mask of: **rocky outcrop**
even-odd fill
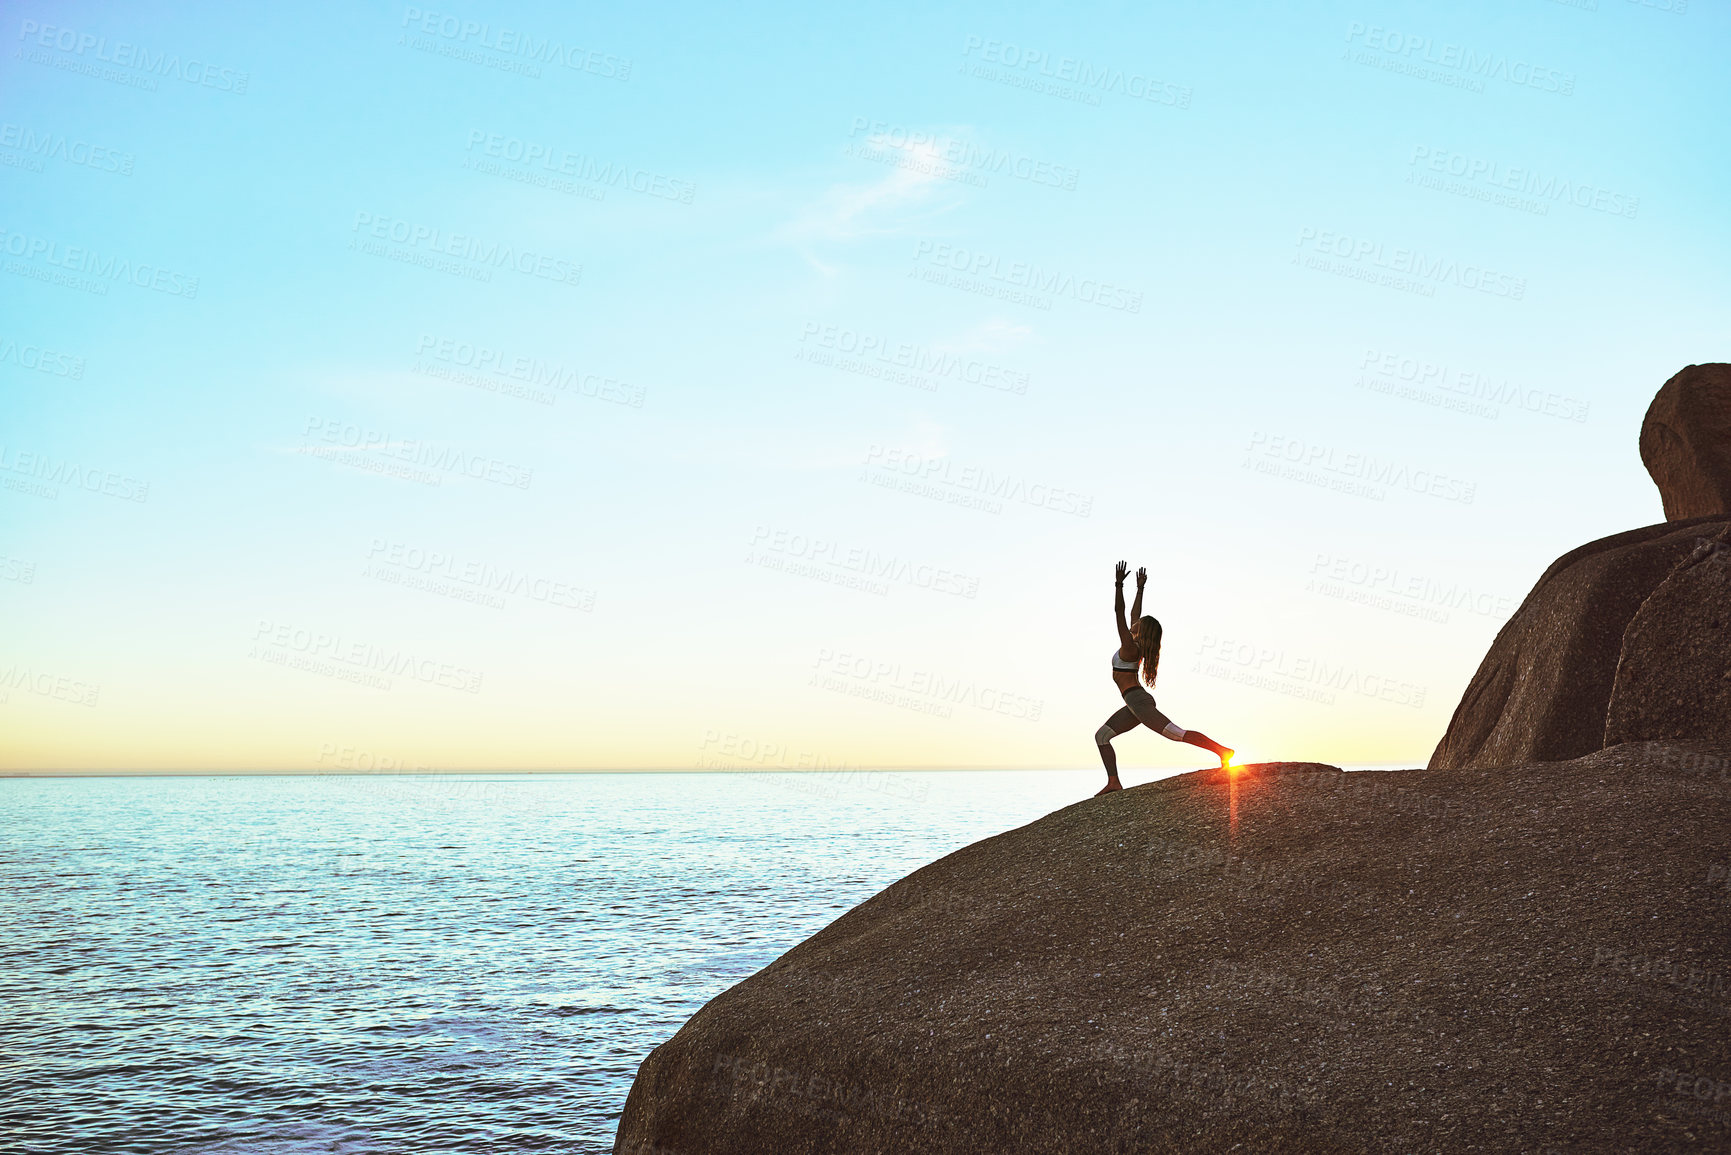
[[[1724,889],[1726,847],[1731,844],[1731,749],[1698,743],[1624,745],[1565,763],[1344,774],[1330,767],[1278,765],[1192,774],[1081,803],[954,853],[895,884],[706,1006],[643,1062],[618,1129],[616,1153],[1407,1151],[1671,1150],[1724,1144],[1731,1129],[1731,893]]]
[[[1515,614],[1499,632],[1467,688],[1429,764],[1436,769],[1572,759],[1605,747],[1608,708],[1623,652],[1625,631],[1649,596],[1694,552],[1700,540],[1731,527],[1731,516],[1659,524],[1625,532],[1583,545],[1557,559],[1544,573]],[[1663,734],[1620,730],[1621,740],[1659,737]],[[1731,730],[1719,730],[1718,735],[1731,741]]]
[[[1699,539],[1695,550],[1646,598],[1624,632],[1619,663],[1608,707],[1604,736],[1605,745],[1641,739],[1723,739],[1731,735],[1731,544],[1730,526],[1714,539]]]
[[[1640,433],[1639,444],[1642,460],[1660,491],[1666,520],[1674,521],[1703,516],[1731,515],[1731,364],[1715,363],[1688,366],[1663,385],[1648,409]]]

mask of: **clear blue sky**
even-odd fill
[[[1727,9],[1701,0],[1040,6],[628,7],[101,5],[31,1],[8,7],[0,132],[0,452],[0,757],[9,768],[675,767],[749,765],[1088,766],[1094,729],[1119,703],[1106,676],[1112,562],[1145,565],[1167,639],[1158,697],[1169,714],[1256,757],[1418,762],[1427,756],[1494,631],[1550,559],[1581,542],[1663,517],[1635,450],[1639,419],[1656,388],[1685,363],[1728,359]],[[1187,765],[1196,751],[1145,736],[1119,742],[1129,765]]]

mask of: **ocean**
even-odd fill
[[[1089,796],[1104,779],[1096,770],[407,776],[372,775],[46,778],[0,779],[0,1149],[10,1152],[266,1153],[608,1151],[637,1064],[702,1005],[898,878],[945,854]]]

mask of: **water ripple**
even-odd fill
[[[893,792],[858,776],[829,782],[815,805],[811,785],[830,776],[709,774],[417,777],[354,776],[0,780],[0,992],[0,1148],[44,1155],[97,1150],[198,1155],[459,1151],[609,1151],[624,1096],[640,1060],[697,1009],[895,878],[940,855],[1084,796],[1093,779],[1072,773],[939,773],[902,776]]]

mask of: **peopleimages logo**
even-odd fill
[[[808,322],[802,328],[800,358],[828,365],[831,361],[817,355],[818,351],[833,352],[868,363],[875,362],[917,374],[920,388],[936,388],[935,383],[925,382],[927,377],[946,378],[1018,395],[1027,394],[1030,374],[951,352],[844,327]]]
[[[247,91],[249,73],[165,52],[153,52],[148,48],[121,40],[111,45],[105,37],[71,28],[43,24],[28,19],[21,21],[18,39],[28,46],[52,50],[141,72],[145,76],[136,78],[154,89],[154,78],[174,78],[193,85],[241,94]]]
[[[1542,206],[1547,202],[1566,202],[1580,208],[1633,219],[1638,211],[1639,198],[1568,178],[1542,174],[1531,167],[1510,165],[1441,148],[1419,145],[1414,147],[1409,160],[1409,182],[1415,174],[1423,179],[1424,171],[1451,176],[1465,182],[1534,198]]]
[[[553,65],[623,82],[630,80],[631,60],[565,43],[551,37],[508,27],[496,27],[487,22],[464,19],[455,15],[407,5],[401,23],[401,28],[445,41],[451,47],[485,49],[527,63]]]
[[[1140,313],[1144,293],[1088,278],[1078,278],[1069,273],[1019,261],[1005,261],[995,255],[948,244],[923,240],[916,242],[915,265],[940,273],[958,273],[963,279],[996,286],[1020,296],[1045,294],[1069,298],[1085,304],[1131,313]]]
[[[506,269],[556,283],[576,285],[581,281],[582,265],[565,259],[462,233],[454,233],[438,227],[357,210],[351,229],[357,239],[390,242],[406,251],[460,259],[481,267],[478,271]]]
[[[56,159],[68,164],[128,176],[133,173],[134,159],[131,153],[122,153],[113,148],[62,134],[37,130],[10,122],[0,123],[0,148],[17,151],[36,160]]]
[[[53,485],[62,485],[123,500],[141,503],[148,501],[150,483],[108,470],[86,466],[64,457],[57,459],[50,454],[18,450],[0,443],[0,473],[12,473]],[[47,492],[41,496],[53,496]]]
[[[1340,483],[1344,491],[1383,500],[1375,486],[1404,490],[1470,505],[1476,496],[1476,483],[1362,453],[1345,451],[1297,438],[1255,431],[1247,445],[1245,467],[1276,475],[1287,475],[1281,466],[1291,467],[1294,480],[1305,480],[1307,475]]]
[[[983,175],[1000,175],[1066,190],[1075,190],[1079,176],[1077,169],[1006,149],[988,148],[970,141],[865,117],[855,116],[848,135],[852,141],[864,134],[864,143],[870,149],[885,150],[903,160],[931,160],[936,175],[975,173]],[[857,153],[867,159],[881,159],[877,155],[864,151]]]
[[[1573,95],[1575,75],[1492,52],[1483,52],[1449,42],[1439,44],[1429,36],[1415,35],[1354,21],[1349,24],[1346,39],[1348,44],[1381,53],[1380,57],[1361,52],[1355,61],[1396,71],[1408,71],[1423,78],[1444,78],[1426,75],[1425,66],[1448,70],[1449,81],[1476,82],[1480,92],[1484,80],[1496,80],[1562,95]]]
[[[480,130],[470,130],[466,150],[472,155],[478,151],[482,156],[528,169],[539,169],[548,174],[607,187],[624,188],[645,195],[687,204],[693,203],[695,183],[625,164],[601,160],[592,155],[572,152],[560,147]]]
[[[1398,281],[1420,284],[1443,283],[1512,300],[1522,300],[1527,286],[1526,278],[1496,271],[1480,265],[1443,257],[1431,257],[1416,249],[1387,247],[1382,241],[1303,226],[1296,242],[1299,248],[1326,257],[1338,258],[1374,276],[1376,269],[1395,276]]]
[[[32,343],[23,343],[8,337],[0,336],[0,364],[11,363],[23,368],[50,375],[75,379],[83,378],[86,360],[81,356],[57,351]]]
[[[1052,55],[1042,50],[1023,48],[1017,44],[971,35],[966,38],[962,56],[1009,72],[1041,77],[1062,85],[1073,85],[1087,103],[1099,104],[1101,93],[1122,95],[1133,99],[1180,108],[1188,108],[1192,97],[1191,88],[1155,78],[1146,73],[1095,65],[1078,57]],[[999,79],[986,74],[985,79]]]
[[[134,263],[127,258],[113,255],[104,256],[89,247],[64,245],[50,238],[18,232],[0,226],[0,253],[28,261],[37,261],[72,274],[82,274],[96,280],[84,283],[106,294],[106,283],[123,281],[138,287],[188,299],[197,298],[200,278],[148,263]]]

